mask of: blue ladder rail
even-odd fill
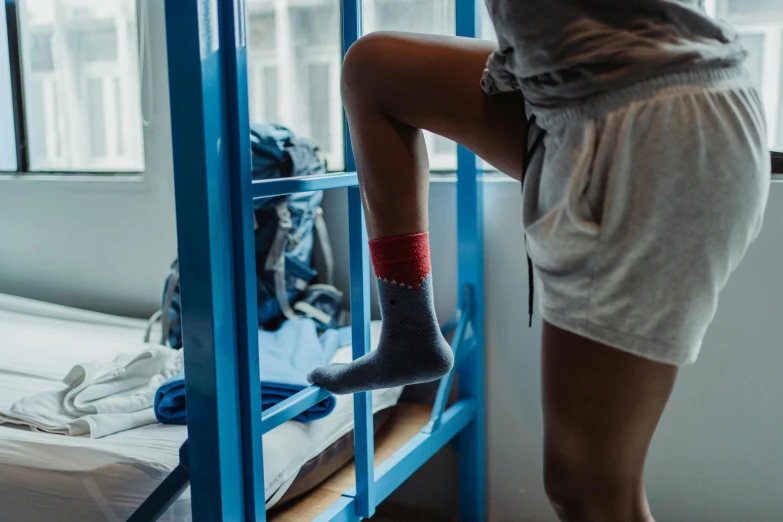
[[[183,341],[185,345],[186,399],[188,406],[188,439],[180,451],[180,463],[132,516],[131,522],[156,520],[190,483],[193,522],[238,521],[261,522],[266,520],[263,466],[263,435],[329,395],[313,386],[261,414],[256,314],[252,200],[299,192],[347,187],[349,200],[350,292],[354,359],[369,351],[369,261],[363,213],[348,125],[344,125],[346,170],[343,174],[254,182],[250,172],[245,11],[245,0],[165,0],[178,242],[182,293]],[[453,342],[459,375],[459,401],[445,408],[454,373],[441,380],[430,423],[391,458],[375,469],[371,392],[354,395],[356,486],[316,519],[325,522],[361,520],[372,515],[377,505],[446,443],[458,436],[460,451],[460,515],[463,522],[485,521],[485,412],[482,195],[475,155],[459,146],[457,177],[459,287],[461,291],[458,319],[443,327],[454,332]],[[342,45],[345,52],[362,34],[361,0],[342,0]],[[474,38],[478,33],[478,0],[456,0],[456,35]]]

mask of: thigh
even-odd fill
[[[578,492],[583,502],[607,505],[620,509],[644,508],[643,470],[649,444],[674,385],[677,373],[677,367],[647,360],[587,339],[545,323],[542,352],[542,375],[545,440],[546,481],[551,485]]]
[[[427,130],[462,144],[497,169],[517,179],[521,177],[526,124],[523,94],[516,92],[486,96],[480,86],[486,62],[496,46],[490,42],[467,38],[399,33],[373,33],[361,39],[349,51],[343,70],[343,98],[349,113],[349,120],[357,120],[356,115],[371,106],[378,107],[394,122],[410,128]],[[373,132],[359,133],[370,137]]]

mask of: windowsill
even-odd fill
[[[480,171],[480,175],[479,179],[483,182],[502,183],[506,182],[511,183],[519,183],[518,181],[498,171],[486,170],[488,171]],[[457,173],[452,171],[450,172],[442,171],[440,172],[431,172],[430,179],[430,183],[456,183],[457,179]]]
[[[103,192],[108,191],[123,191],[144,192],[149,190],[151,186],[150,179],[143,173],[125,173],[119,174],[99,173],[41,173],[0,173],[0,183],[17,185],[36,186],[50,190],[70,190]]]

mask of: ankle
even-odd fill
[[[372,240],[369,244],[373,266],[378,280],[394,284],[414,290],[419,290],[425,279],[430,275],[431,271],[429,244],[429,236],[427,232],[416,234]]]

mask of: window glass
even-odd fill
[[[29,159],[30,171],[135,172],[144,170],[138,38],[135,0],[27,0],[20,3],[20,44],[22,57],[24,101]]]
[[[363,23],[365,33],[384,30],[449,35],[455,35],[455,5],[454,0],[365,0],[363,13],[364,17]],[[429,154],[429,161],[431,170],[452,171],[456,168],[456,144],[452,141],[425,131],[424,135]]]
[[[738,14],[749,13],[753,14],[765,12],[783,12],[783,3],[779,0],[728,0],[728,12],[731,14]]]
[[[340,3],[335,0],[248,0],[248,32],[249,36],[248,73],[250,113],[251,120],[278,123],[288,127],[298,134],[312,139],[320,148],[331,170],[343,169],[343,114],[339,90],[341,54],[340,27]],[[380,30],[399,30],[453,35],[454,19],[454,0],[364,0],[364,33]],[[453,169],[456,164],[456,146],[449,141],[426,133],[432,169]]]
[[[749,54],[745,65],[758,88],[765,105],[765,111],[768,127],[768,138],[771,148],[783,151],[783,3],[779,0],[713,0],[715,13],[735,28],[739,35],[742,44]]]
[[[339,94],[340,48],[340,3],[336,0],[248,0],[248,89],[251,121],[282,124],[299,135],[315,141],[330,170],[341,170],[343,166],[342,111]]]

